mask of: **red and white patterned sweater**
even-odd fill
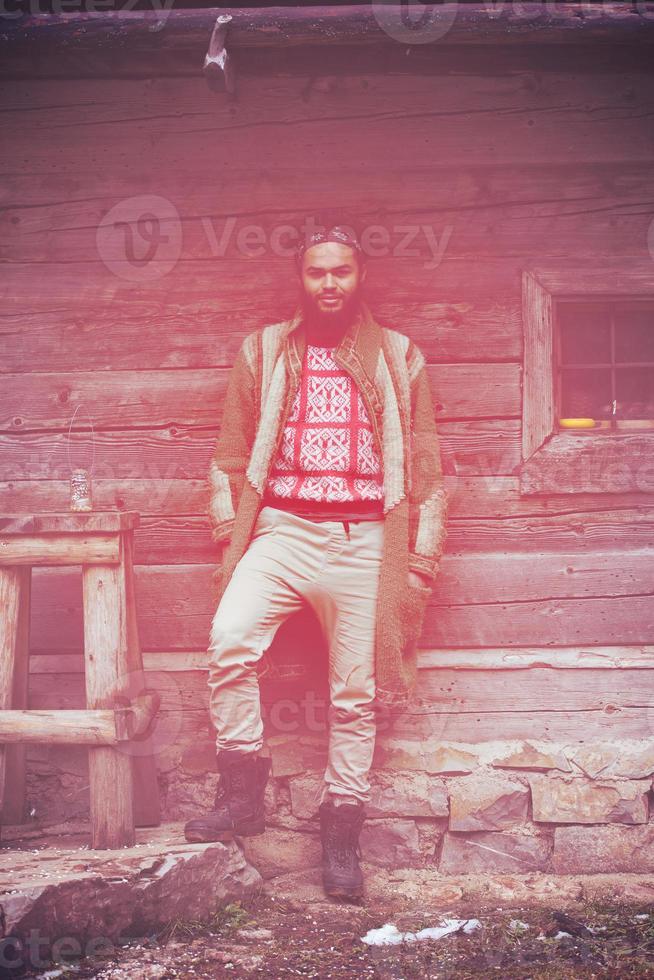
[[[383,517],[383,470],[369,416],[356,383],[333,359],[334,348],[306,344],[302,378],[283,432],[279,449],[268,476],[263,504],[283,507],[308,516],[358,517],[371,519]]]

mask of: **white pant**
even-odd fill
[[[377,595],[383,540],[383,520],[311,521],[284,510],[266,506],[259,513],[248,548],[237,564],[213,618],[209,651],[210,713],[217,735],[216,750],[258,751],[263,745],[263,727],[256,665],[271,644],[280,625],[306,601],[314,609],[329,645],[330,728],[328,765],[325,774],[325,793],[369,801],[369,775],[376,735],[374,650]]]

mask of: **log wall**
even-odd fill
[[[228,369],[245,334],[290,314],[297,294],[290,261],[270,249],[271,233],[335,205],[390,233],[391,252],[370,262],[368,299],[379,320],[412,336],[427,355],[452,506],[447,545],[422,637],[420,709],[392,719],[378,735],[377,815],[411,852],[416,817],[433,816],[430,858],[455,864],[456,831],[545,834],[548,864],[552,829],[562,826],[559,782],[576,778],[572,823],[586,824],[597,779],[611,772],[633,803],[597,808],[597,823],[647,823],[654,699],[654,492],[520,496],[523,336],[521,274],[535,264],[589,269],[647,259],[654,209],[654,76],[641,50],[548,45],[538,48],[452,49],[422,72],[386,70],[384,58],[367,51],[365,71],[357,66],[356,50],[329,54],[328,72],[317,57],[258,73],[255,53],[242,53],[238,101],[209,89],[202,77],[13,79],[2,81],[5,128],[1,254],[0,508],[5,512],[66,510],[70,466],[92,465],[94,505],[141,512],[135,555],[140,636],[150,680],[162,693],[160,772],[165,812],[181,819],[209,801],[214,780],[204,661],[212,610],[210,580],[216,561],[206,519],[206,473],[220,419]],[[275,769],[279,827],[309,817],[311,793],[325,761],[324,655],[315,624],[304,614],[281,629],[276,643],[282,661],[301,649],[316,666],[307,682],[269,681],[262,686]],[[83,707],[81,577],[67,568],[34,571],[30,707]],[[30,747],[30,804],[37,819],[85,812],[84,754],[67,748]],[[383,794],[384,782],[395,771],[433,780],[443,798],[429,810]],[[104,229],[125,214],[133,197],[162,220],[125,233],[120,246]],[[458,798],[461,781],[472,771],[489,780],[488,795],[469,805]],[[604,767],[578,762],[588,744],[607,754]],[[513,757],[510,791],[496,780],[504,758]],[[259,252],[237,236],[258,227],[265,245]],[[497,827],[485,813],[498,798],[508,799]],[[550,772],[548,801],[532,780]],[[633,764],[615,768],[619,746]],[[414,856],[427,854],[424,831]],[[535,759],[527,740],[549,756]]]

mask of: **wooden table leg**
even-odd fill
[[[113,708],[119,706],[126,695],[127,667],[127,615],[123,577],[118,566],[82,566],[86,694],[87,708]],[[105,747],[89,747],[89,764],[92,837],[91,847],[96,849],[132,846],[135,842],[131,762],[130,756],[119,748]]]
[[[14,566],[18,579],[18,613],[12,694],[10,707],[19,709],[28,707],[29,673],[29,642],[30,620],[31,566]],[[26,746],[23,742],[5,746],[5,781],[6,789],[2,813],[2,822],[8,825],[25,822]]]
[[[133,778],[134,818],[136,826],[158,826],[161,822],[161,815],[156,763],[156,750],[155,741],[151,734],[133,743],[132,766]],[[133,561],[133,531],[129,530],[122,533],[121,568],[124,578],[127,609],[127,629],[128,647],[127,656],[132,695],[137,697],[146,690],[146,685],[139,638],[135,595]]]

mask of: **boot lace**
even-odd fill
[[[351,858],[353,854],[361,859],[361,853],[356,826],[335,821],[328,825],[327,832],[327,845],[332,850],[337,864],[343,868],[347,868],[351,862]]]
[[[243,795],[246,790],[246,782],[244,774],[240,769],[230,771],[226,770],[221,772],[216,792],[214,805],[215,809],[219,809],[221,805],[226,804],[228,799]]]

